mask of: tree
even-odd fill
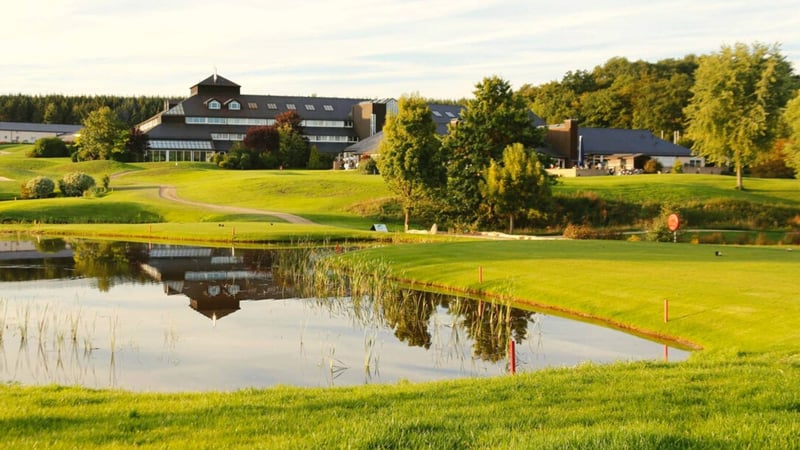
[[[51,179],[41,176],[37,176],[23,184],[21,188],[21,197],[26,199],[47,198],[53,195],[55,184]]]
[[[265,125],[248,128],[243,142],[243,146],[259,155],[265,153],[276,153],[278,150],[280,142],[280,138],[277,127],[274,125]]]
[[[28,153],[28,157],[65,157],[69,156],[69,150],[65,142],[57,137],[44,137],[36,140],[33,148]]]
[[[542,216],[550,199],[550,185],[548,176],[542,164],[533,151],[525,149],[522,144],[516,143],[508,146],[504,151],[502,162],[492,160],[487,174],[484,191],[488,203],[494,212],[509,217],[509,234],[514,232],[514,217],[523,213],[526,217]]]
[[[278,125],[279,142],[278,157],[281,166],[295,168],[303,168],[307,165],[310,154],[310,150],[307,142],[300,132],[299,132],[289,124]]]
[[[481,187],[491,160],[501,160],[504,148],[511,144],[519,143],[528,148],[534,148],[542,143],[543,132],[533,126],[532,117],[522,97],[514,95],[509,83],[495,76],[490,78],[484,78],[482,82],[476,85],[475,98],[468,101],[459,121],[450,127],[449,133],[443,139],[442,146],[448,159],[447,170],[447,198],[451,214],[461,223],[479,222],[482,216],[488,213],[484,208]]]
[[[89,113],[83,123],[83,127],[77,140],[79,147],[78,157],[83,160],[113,159],[118,160],[124,159],[125,149],[129,131],[125,124],[117,118],[116,114],[108,107],[104,106]]]
[[[67,174],[58,181],[59,189],[64,196],[71,197],[79,197],[83,195],[83,193],[96,185],[95,181],[92,177],[85,173],[79,172],[73,172]]]
[[[794,168],[799,175],[800,173],[800,90],[798,90],[792,99],[787,105],[784,114],[784,120],[788,127],[789,131],[789,140],[783,150],[787,156],[786,161],[787,165]]]
[[[138,128],[135,127],[129,130],[125,145],[126,160],[129,161],[139,162],[144,161],[148,143],[148,136]]]
[[[398,110],[396,114],[389,115],[383,128],[384,137],[380,145],[378,165],[381,174],[389,187],[400,199],[404,213],[404,228],[408,232],[410,212],[421,203],[430,200],[434,191],[444,183],[444,166],[440,158],[440,142],[436,134],[436,126],[426,101],[416,94],[401,97],[398,102]]]
[[[733,165],[737,176],[736,189],[743,189],[742,169],[755,160],[759,153],[769,151],[776,134],[781,109],[789,98],[791,79],[791,66],[780,53],[777,45],[754,44],[750,47],[738,42],[735,46],[723,46],[720,52],[701,57],[697,71],[691,99],[686,112],[689,122],[687,130],[688,137],[695,142],[693,151],[713,162]]]

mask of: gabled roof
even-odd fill
[[[692,151],[687,148],[659,138],[646,130],[632,130],[608,128],[595,128],[579,127],[578,132],[582,142],[584,155],[604,155],[621,154],[657,156],[692,156]]]
[[[214,74],[196,84],[195,86],[192,86],[192,88],[199,86],[213,86],[234,87],[239,88],[241,86],[221,76]]]

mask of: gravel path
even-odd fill
[[[273,216],[294,224],[313,224],[312,221],[296,215],[286,213],[262,210],[250,208],[211,204],[186,200],[178,197],[176,187],[161,185],[159,188],[159,196],[164,199],[188,205],[197,206],[216,211],[238,214],[252,214]]]

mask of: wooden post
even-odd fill
[[[665,362],[669,362],[669,356],[668,345],[666,344],[664,344],[664,360]]]

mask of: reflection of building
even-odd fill
[[[288,294],[285,289],[274,282],[271,269],[272,259],[270,252],[249,250],[215,249],[211,248],[159,246],[151,249],[148,262],[142,265],[142,270],[153,278],[163,282],[166,295],[184,295],[190,298],[190,306],[202,314],[214,320],[221,318],[240,309],[240,300],[256,300],[286,298]]]

